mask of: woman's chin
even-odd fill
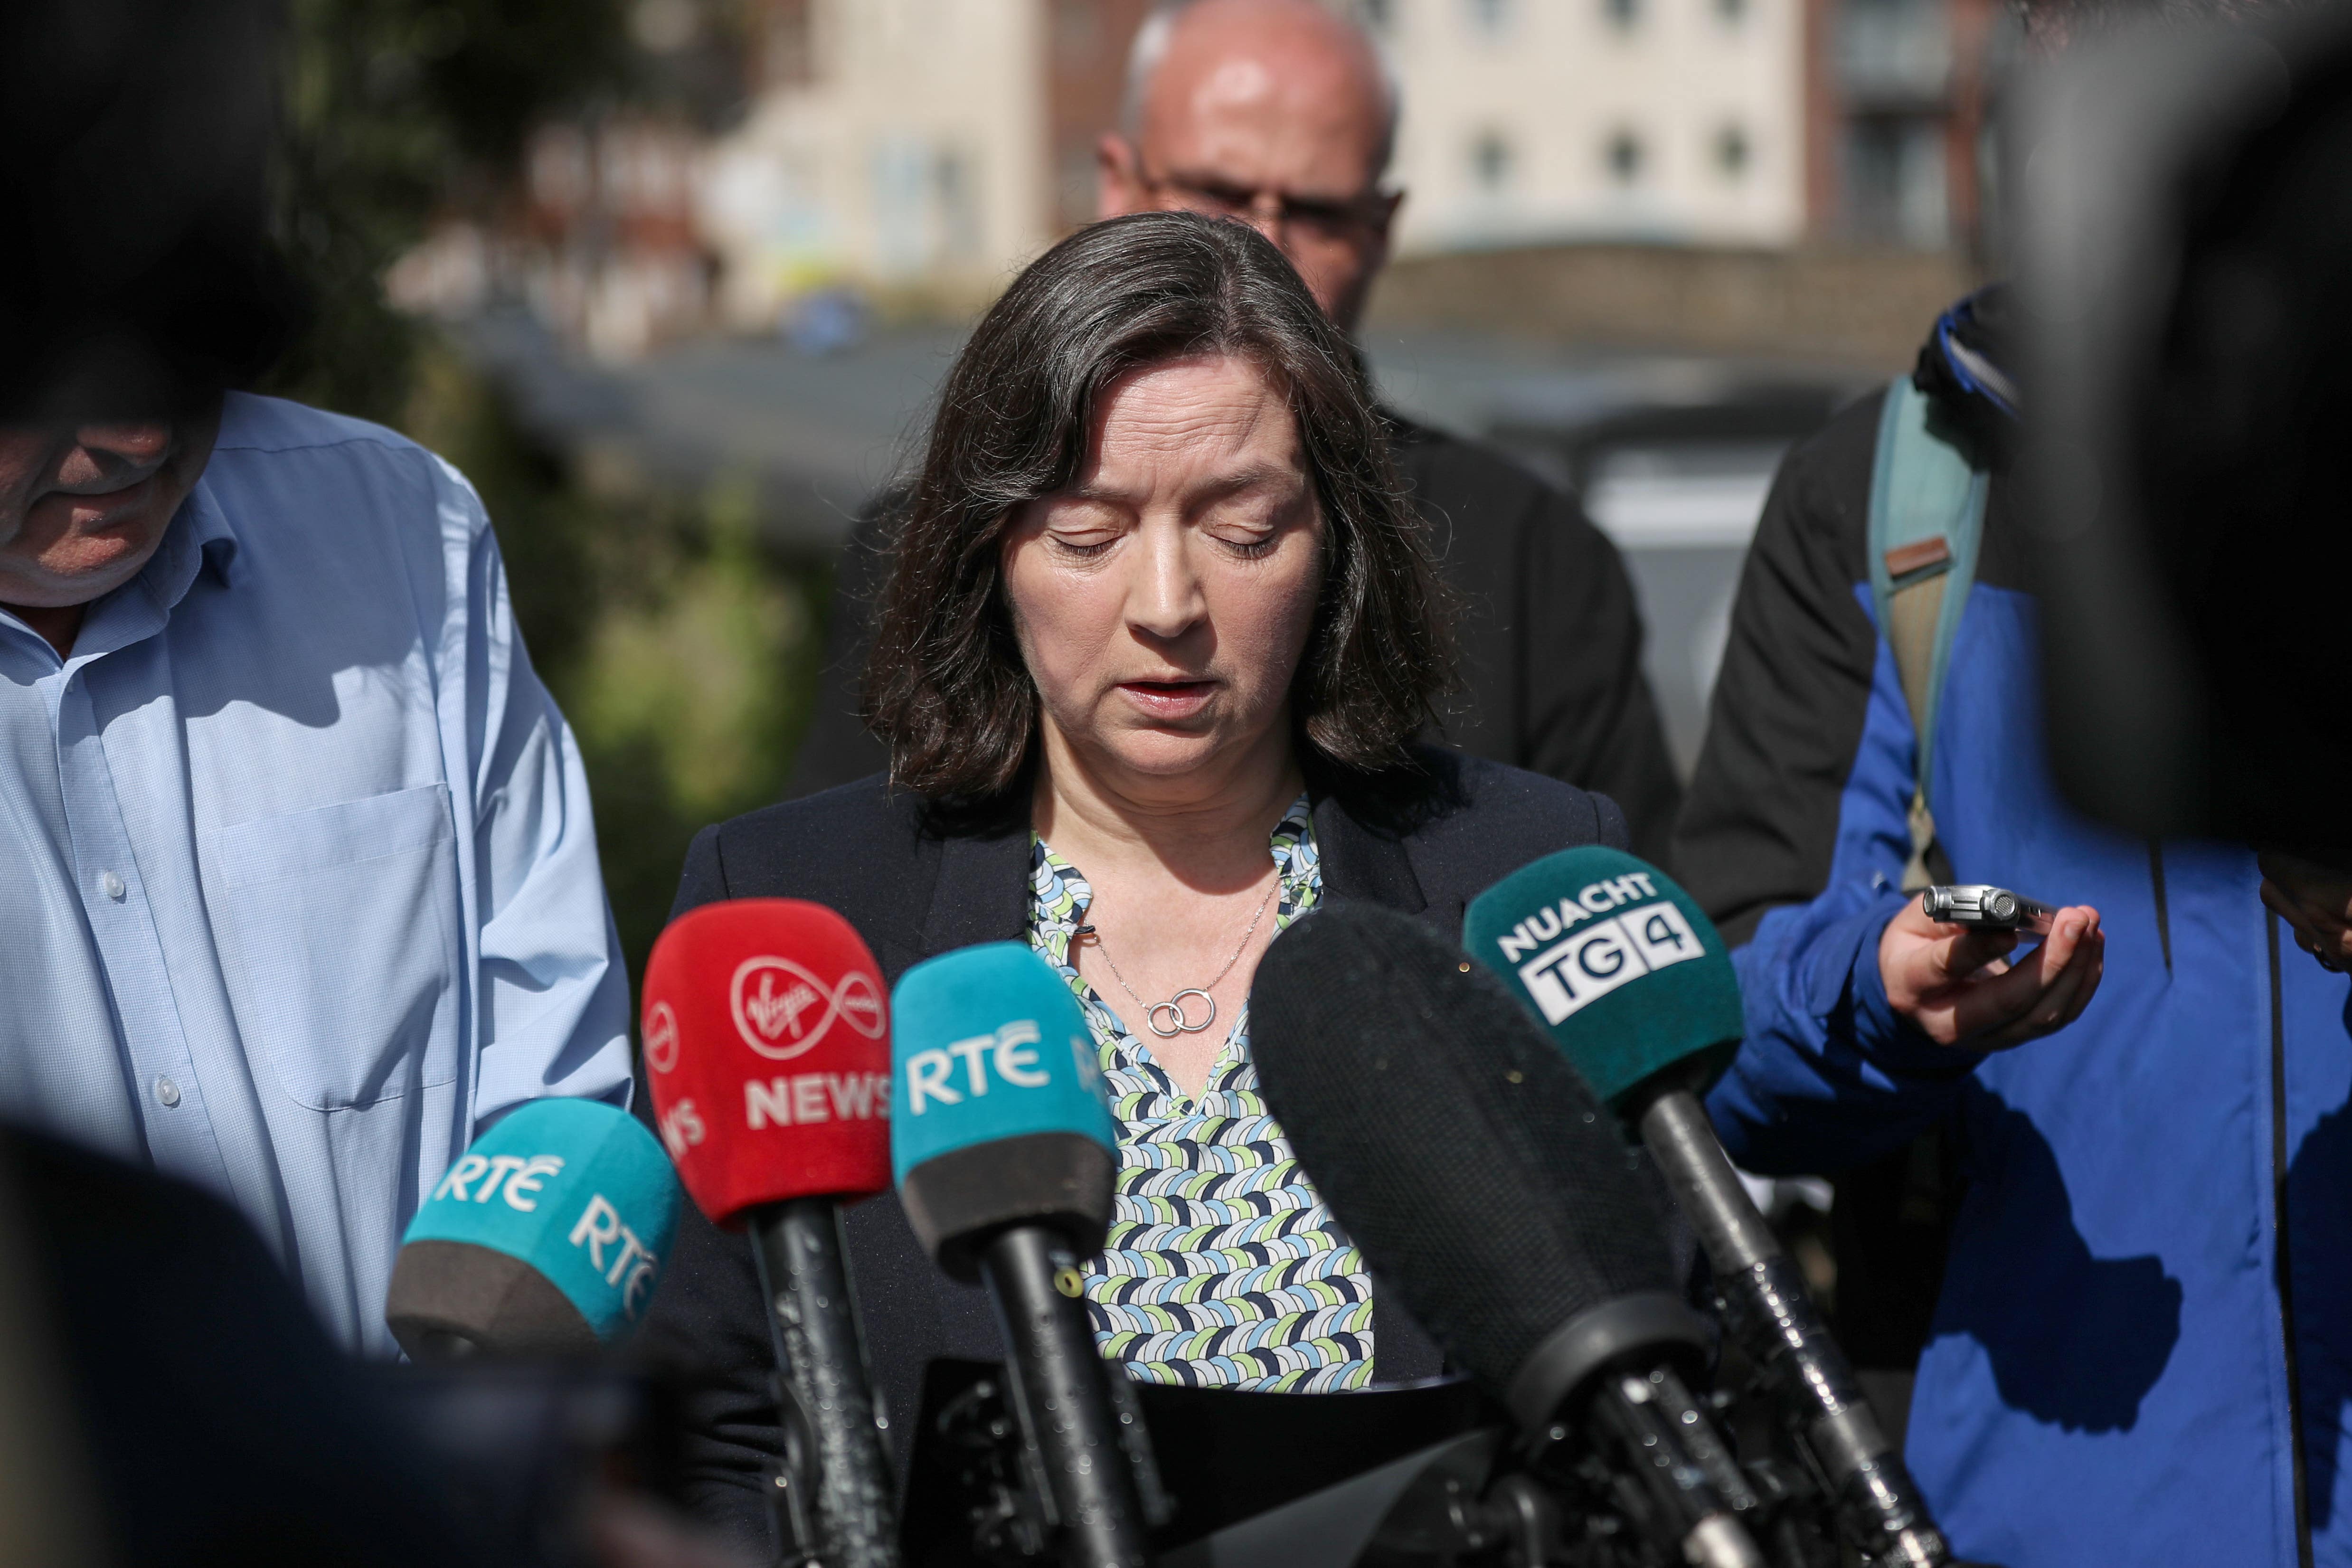
[[[1162,781],[1177,781],[1200,773],[1230,750],[1235,739],[1219,731],[1192,732],[1156,728],[1129,730],[1110,737],[1104,750],[1107,760],[1130,774]]]

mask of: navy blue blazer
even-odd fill
[[[1026,803],[986,826],[942,826],[910,793],[887,791],[879,775],[705,828],[691,845],[672,916],[712,900],[788,896],[828,905],[847,919],[871,948],[887,985],[917,962],[968,944],[1026,938],[1031,839]],[[1309,788],[1326,901],[1366,900],[1422,918],[1455,941],[1469,900],[1519,866],[1560,848],[1595,843],[1627,848],[1627,825],[1614,802],[1533,773],[1433,748],[1415,749],[1423,772],[1370,787]],[[685,1481],[696,1512],[760,1552],[772,1550],[769,1502],[779,1440],[770,1337],[748,1242],[719,1232],[688,1205],[640,1345],[686,1384]],[[853,1272],[876,1389],[891,1421],[899,1473],[904,1476],[924,1369],[937,1356],[1000,1360],[1003,1352],[985,1291],[953,1282],[922,1253],[893,1194],[859,1203],[845,1215]],[[1403,1382],[1437,1373],[1442,1360],[1427,1336],[1375,1283],[1373,1332],[1378,1382]]]

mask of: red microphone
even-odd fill
[[[646,974],[643,1021],[646,1073],[662,1138],[697,1205],[716,1226],[749,1230],[781,1377],[786,1560],[812,1555],[827,1568],[898,1568],[891,1480],[845,1262],[839,1205],[890,1188],[889,1099],[891,1067],[887,994],[868,947],[843,917],[817,903],[751,898],[700,906],[673,921],[656,942]]]

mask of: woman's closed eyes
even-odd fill
[[[1270,494],[1259,489],[1220,497],[1190,524],[1237,560],[1253,561],[1270,555],[1289,528],[1312,520],[1306,488],[1291,483]],[[1131,513],[1100,502],[1055,501],[1042,534],[1057,558],[1076,565],[1101,560],[1139,527]]]

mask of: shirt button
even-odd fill
[[[98,880],[99,889],[104,897],[112,901],[121,901],[126,894],[126,886],[122,879],[110,868],[100,872]]]
[[[157,1078],[154,1087],[155,1097],[162,1105],[167,1109],[174,1108],[181,1102],[182,1092],[175,1081],[168,1076]]]

